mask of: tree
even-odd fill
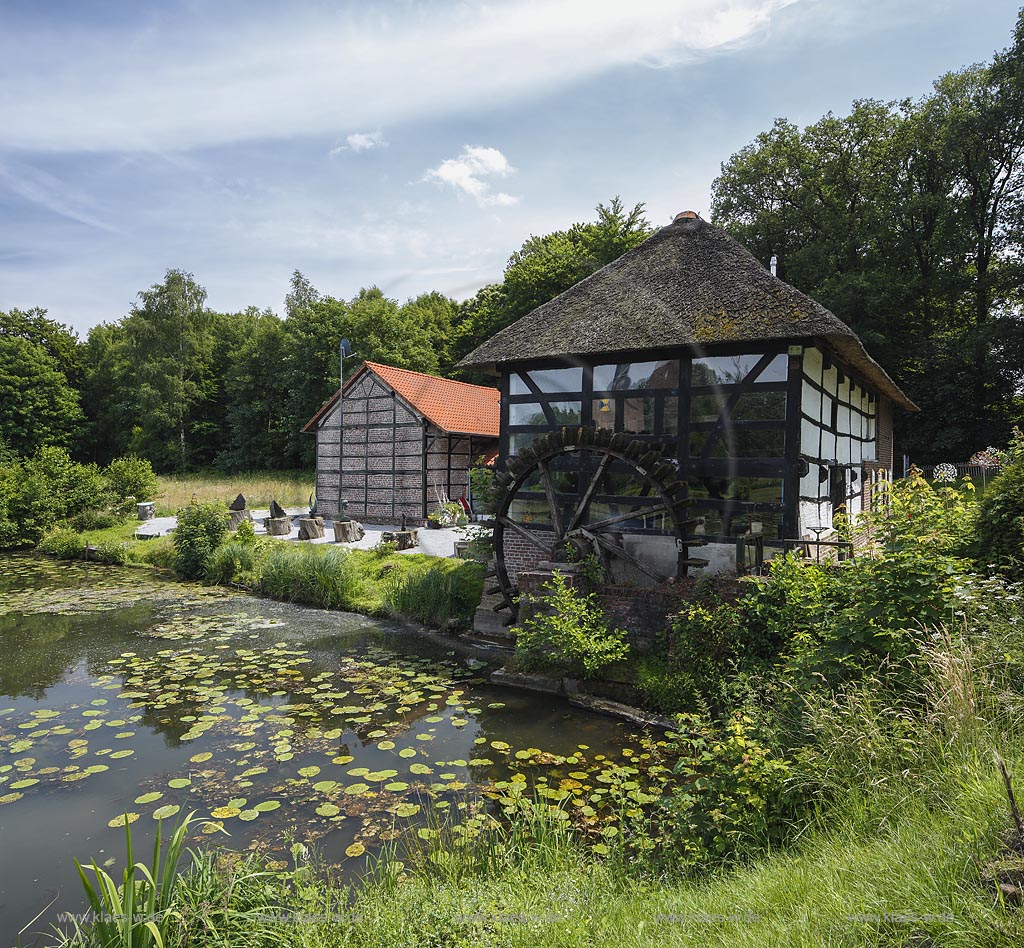
[[[164,282],[139,293],[140,305],[135,305],[125,321],[126,352],[138,421],[134,429],[133,450],[158,465],[184,471],[201,459],[192,454],[192,437],[196,421],[209,397],[214,380],[210,368],[214,349],[213,316],[205,306],[206,292],[190,274],[173,269],[167,271]]]
[[[780,276],[822,302],[857,331],[869,349],[920,406],[938,409],[917,419],[897,418],[897,436],[903,448],[924,462],[969,456],[978,446],[1003,441],[1015,420],[1021,371],[1012,358],[1020,346],[1020,297],[1024,180],[1024,10],[1012,45],[988,65],[974,66],[939,78],[933,93],[916,102],[857,101],[848,116],[828,115],[802,130],[782,119],[725,163],[713,190],[713,215],[766,263],[777,254]]]
[[[77,339],[66,327],[45,318],[45,311],[36,309],[27,313],[16,310],[0,314],[0,439],[11,449],[27,457],[43,446],[70,446],[78,440],[83,419],[79,395],[69,380],[66,372],[74,372],[77,364]]]
[[[250,310],[224,318],[230,325],[236,338],[230,348],[230,358],[223,377],[224,423],[223,443],[216,459],[217,466],[228,471],[285,468],[294,466],[297,462],[288,452],[292,427],[301,427],[302,422],[286,414],[290,388],[283,367],[289,364],[289,340],[283,321],[269,310]]]

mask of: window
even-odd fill
[[[677,388],[679,383],[679,362],[674,360],[652,362],[609,364],[595,366],[593,372],[593,388],[594,392],[609,391],[628,391],[644,389],[670,389]]]
[[[523,402],[509,404],[509,426],[516,426],[528,425],[533,426],[550,426],[550,422],[540,402]],[[553,415],[555,424],[559,426],[569,426],[581,424],[581,403],[577,401],[554,401],[546,404]]]
[[[726,427],[716,432],[704,431],[690,431],[690,458],[706,457],[711,458],[784,458],[785,431],[781,429],[772,430]],[[710,437],[713,445],[705,456],[704,451]]]
[[[691,386],[726,385],[737,384],[747,377],[763,356],[756,354],[742,354],[744,355],[697,358],[692,360]],[[766,366],[756,378],[756,382],[785,382],[788,376],[788,357],[780,353]]]
[[[582,391],[583,383],[583,371],[581,367],[569,367],[552,369],[534,369],[527,373],[511,374],[510,379],[510,395],[524,395],[533,394],[525,379],[526,375],[542,393],[574,393]]]
[[[734,420],[784,420],[786,411],[786,392],[759,392],[753,391],[741,394],[736,401],[730,417]],[[701,395],[692,397],[690,416],[692,422],[716,422],[725,408],[731,394],[729,390],[723,390],[710,395]]]

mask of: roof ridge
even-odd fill
[[[438,375],[433,375],[415,370],[406,369],[381,363],[377,363],[370,360],[364,360],[363,365],[375,368],[379,367],[394,372],[399,372],[422,377],[435,381],[447,382],[483,390],[500,394],[499,390],[493,386],[480,385],[476,383],[471,383]]]

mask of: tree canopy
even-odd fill
[[[713,190],[713,216],[765,262],[777,255],[780,276],[823,303],[856,330],[868,348],[923,410],[921,417],[897,419],[897,437],[904,450],[923,461],[965,458],[980,447],[1005,439],[1020,416],[1022,329],[1020,292],[1024,213],[1024,12],[1010,46],[987,64],[974,65],[940,77],[929,94],[917,101],[858,100],[846,116],[827,115],[802,130],[782,118],[724,163]]]

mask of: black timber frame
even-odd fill
[[[769,546],[783,547],[786,538],[796,534],[799,527],[799,487],[801,468],[801,408],[804,347],[817,346],[827,358],[877,400],[877,394],[858,373],[849,369],[826,340],[782,338],[758,346],[750,343],[717,343],[705,345],[592,354],[571,359],[559,358],[509,362],[500,365],[501,421],[498,468],[505,470],[510,453],[510,408],[512,404],[540,402],[548,425],[514,425],[515,433],[541,432],[559,426],[546,402],[580,401],[580,426],[593,426],[593,399],[606,397],[603,389],[599,394],[593,387],[593,366],[612,363],[679,360],[678,385],[650,391],[634,389],[627,394],[655,398],[655,433],[632,435],[637,439],[673,443],[682,481],[699,474],[727,474],[731,477],[757,477],[780,478],[784,484],[781,504],[695,498],[694,514],[703,506],[731,517],[735,512],[776,512],[780,514],[779,537],[765,540]],[[716,459],[690,457],[690,432],[720,427],[720,423],[691,422],[691,404],[693,397],[703,394],[706,386],[692,387],[693,359],[738,355],[773,357],[784,355],[787,359],[787,381],[759,383],[745,378],[731,394],[735,397],[757,385],[760,390],[785,392],[785,419],[772,421],[731,421],[738,428],[784,431],[783,457]],[[562,392],[540,392],[524,372],[561,368],[582,369],[581,389]],[[677,398],[678,416],[675,434],[664,433],[664,411],[671,398]],[[510,378],[519,373],[530,393],[511,395]],[[710,541],[735,543],[736,536],[708,535]],[[616,405],[616,420],[621,428],[621,404]],[[625,397],[627,393],[617,391],[614,395]]]

